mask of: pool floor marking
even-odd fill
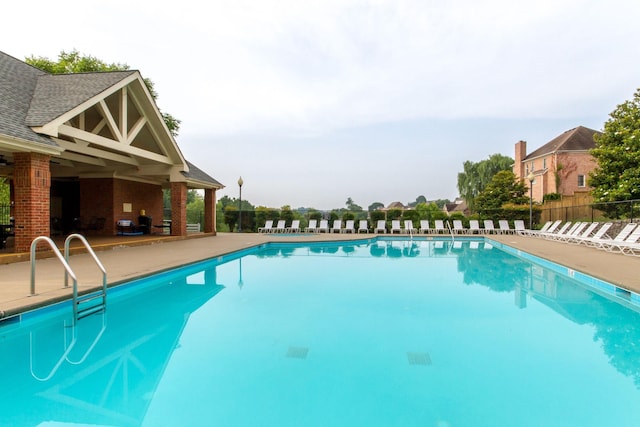
[[[410,365],[418,365],[427,366],[432,364],[432,362],[429,353],[421,352],[407,352],[408,361]]]
[[[302,359],[306,359],[309,349],[306,347],[298,347],[290,346],[286,354],[286,357],[293,358]]]

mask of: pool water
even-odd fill
[[[20,322],[3,322],[0,328],[0,426],[98,425],[103,426],[561,426],[640,426],[640,316],[633,300],[595,290],[558,269],[480,240],[433,241],[427,240],[371,239],[350,243],[306,244],[271,244],[164,273],[110,290],[108,312],[83,319],[73,328],[68,304],[23,317]]]

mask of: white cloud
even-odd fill
[[[31,54],[54,57],[62,50],[76,49],[109,62],[125,62],[156,82],[159,108],[182,120],[180,143],[185,155],[224,183],[235,182],[237,175],[247,175],[247,191],[255,203],[334,206],[352,196],[361,206],[374,201],[413,200],[417,195],[455,197],[455,176],[465,159],[479,160],[497,151],[511,156],[514,140],[527,138],[534,147],[572,127],[582,125],[598,128],[615,105],[629,98],[640,84],[640,28],[635,21],[640,14],[640,2],[628,0],[602,2],[571,0],[542,0],[534,2],[511,0],[387,0],[213,0],[204,5],[196,0],[87,2],[82,0],[11,2],[4,6],[3,51],[20,58]],[[397,162],[396,148],[402,152],[404,174],[387,174],[379,163]],[[361,160],[358,171],[348,167],[353,158]],[[520,129],[500,129],[510,123],[522,123]],[[433,123],[452,123],[434,131]],[[412,129],[410,123],[426,124]]]

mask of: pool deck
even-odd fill
[[[108,273],[108,282],[110,286],[161,271],[269,242],[312,242],[365,239],[379,236],[374,234],[334,234],[288,235],[248,233],[237,234],[220,233],[216,236],[201,234],[185,239],[158,238],[151,237],[132,239],[116,238],[102,240],[89,239],[98,257]],[[514,235],[489,235],[488,238],[606,281],[625,289],[640,293],[640,257],[627,256],[617,253],[611,253],[589,247]],[[36,295],[30,296],[31,265],[28,254],[14,255],[0,255],[0,318],[7,317],[55,302],[70,298],[73,290],[64,287],[64,270],[58,258],[42,258],[35,262],[35,281]],[[68,262],[78,278],[78,288],[81,293],[102,285],[102,276],[91,256],[78,249],[73,249],[78,245],[76,240]]]

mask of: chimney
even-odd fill
[[[517,178],[521,179],[525,179],[525,169],[523,161],[527,154],[527,142],[522,140],[521,140],[515,144],[515,153],[514,160],[513,171]]]

